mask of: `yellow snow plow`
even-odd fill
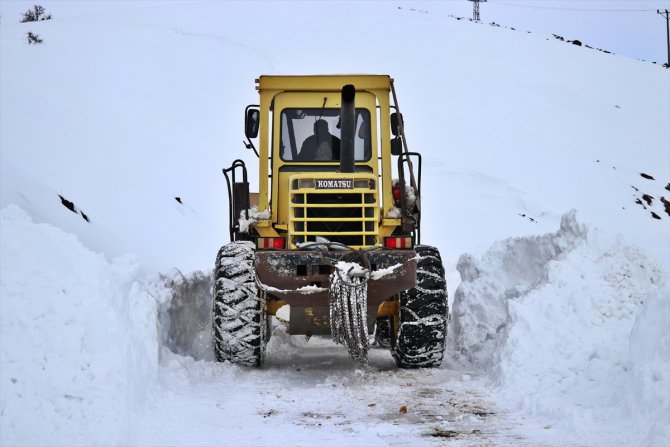
[[[331,334],[335,341],[346,346],[353,359],[366,363],[370,333],[378,344],[389,347],[399,367],[427,367],[440,365],[446,340],[448,308],[443,264],[436,248],[420,244],[421,193],[421,154],[409,151],[392,79],[385,75],[330,76],[262,76],[256,81],[261,103],[245,108],[245,145],[257,155],[259,163],[258,193],[250,192],[245,162],[239,159],[223,171],[228,185],[230,242],[220,249],[216,260],[213,305],[213,328],[216,359],[252,366],[261,366],[270,329],[269,317],[285,306],[289,308],[288,329],[290,334]]]

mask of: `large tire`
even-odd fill
[[[246,241],[235,241],[223,246],[216,257],[213,297],[213,319],[214,351],[216,360],[220,362],[227,360],[233,363],[253,367],[260,367],[264,361],[267,338],[266,302],[264,294],[256,287],[254,267],[254,244]]]
[[[446,344],[448,313],[448,299],[444,268],[439,252],[436,248],[428,246],[417,246],[416,251],[419,256],[417,263],[417,283],[416,287],[401,293],[399,297],[399,326],[397,336],[392,347],[392,355],[398,367],[407,368],[437,367],[441,364]]]

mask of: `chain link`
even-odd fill
[[[364,365],[368,365],[368,350],[369,346],[367,322],[367,283],[368,275],[349,277],[348,272],[343,272],[336,268],[336,272],[331,275],[331,285],[329,290],[330,302],[330,319],[332,338],[336,343],[345,345],[353,360]]]

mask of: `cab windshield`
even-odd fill
[[[340,108],[307,108],[303,109],[290,108],[281,110],[280,155],[282,160],[286,161],[307,162],[331,162],[340,160]],[[370,113],[367,109],[357,108],[355,114],[355,128],[354,149],[356,161],[368,161],[371,156],[371,146]]]

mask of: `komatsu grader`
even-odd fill
[[[437,248],[420,244],[421,202],[421,155],[409,150],[393,81],[388,75],[337,75],[329,76],[262,76],[256,80],[260,102],[245,109],[245,146],[258,156],[258,193],[249,192],[246,164],[238,158],[224,173],[228,189],[230,242],[220,249],[216,258],[212,324],[216,360],[258,367],[264,360],[271,318],[281,308],[288,309],[288,334],[331,335],[334,341],[345,346],[354,360],[366,364],[371,334],[376,344],[390,349],[396,364],[402,368],[435,367],[442,362],[447,332],[448,303],[444,268]]]

